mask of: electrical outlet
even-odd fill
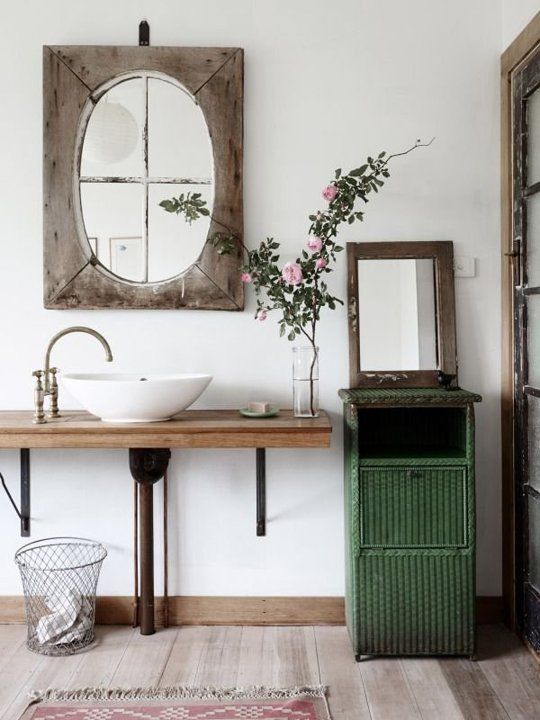
[[[470,256],[456,256],[454,259],[454,271],[455,277],[475,277],[476,274],[475,269],[475,258]]]

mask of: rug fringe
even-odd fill
[[[49,689],[42,691],[34,691],[30,693],[30,699],[33,703],[47,701],[100,701],[123,700],[180,700],[184,699],[221,700],[258,699],[292,699],[300,696],[322,698],[326,697],[327,688],[321,684],[314,686],[297,686],[289,688],[274,688],[262,686],[253,686],[242,688],[196,687],[185,686],[173,687],[133,688],[119,688],[89,687],[71,690]]]

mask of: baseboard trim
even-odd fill
[[[168,602],[169,626],[192,625],[309,625],[345,625],[344,597],[239,597],[217,596],[171,596]],[[133,599],[128,596],[101,596],[97,598],[96,617],[98,624],[130,625],[133,618]],[[478,596],[477,601],[477,624],[493,624],[503,622],[502,596]],[[0,596],[0,624],[16,624],[25,622],[24,609],[24,600],[22,596]],[[156,601],[156,622],[159,627],[163,625],[164,600],[160,596]]]

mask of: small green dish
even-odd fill
[[[251,418],[267,418],[275,416],[279,413],[279,408],[276,406],[272,406],[267,412],[262,413],[251,411],[246,407],[239,409],[240,414],[246,417]]]

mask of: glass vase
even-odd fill
[[[293,348],[293,409],[295,417],[318,417],[319,413],[319,348],[311,346],[302,346]]]

